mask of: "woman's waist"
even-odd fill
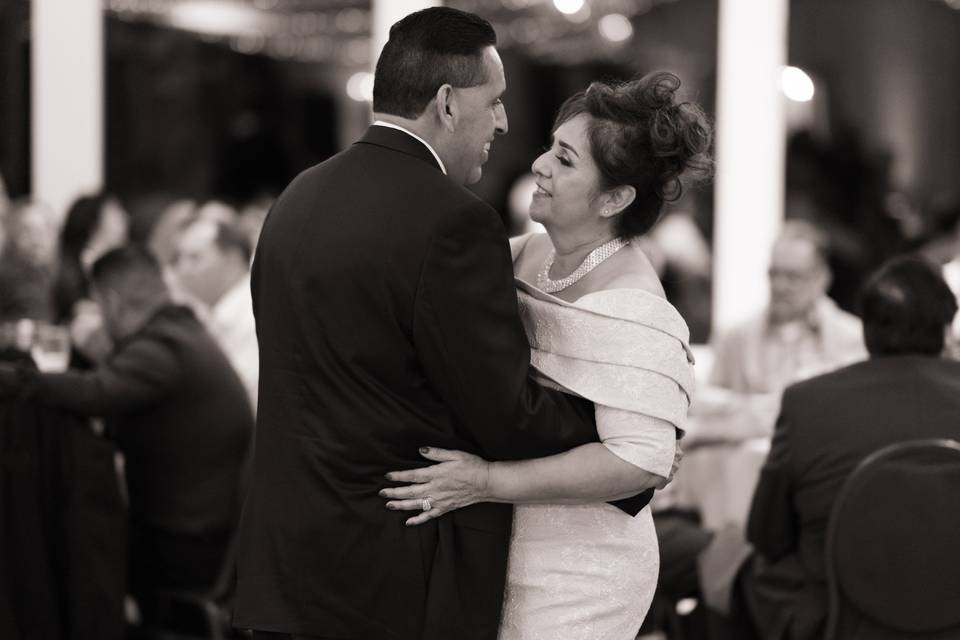
[[[574,505],[557,505],[551,504],[519,505],[515,506],[512,544],[536,544],[552,542],[595,544],[605,539],[614,540],[623,539],[632,543],[641,539],[644,531],[648,529],[653,532],[651,512],[648,505],[634,517],[607,503],[589,503]]]

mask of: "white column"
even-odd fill
[[[784,203],[785,100],[780,89],[781,68],[786,63],[787,45],[788,0],[721,0],[719,10],[717,128],[714,233],[713,331],[723,330],[760,311],[768,301],[767,270],[772,242],[782,223]]]
[[[372,0],[371,31],[371,39],[372,65],[374,67],[383,47],[388,40],[390,27],[405,16],[425,8],[443,5],[441,0]]]
[[[75,196],[101,188],[103,181],[104,114],[104,17],[101,0],[31,0],[31,112],[32,192],[35,198],[48,202],[61,217]]]

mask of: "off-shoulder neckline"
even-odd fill
[[[544,291],[538,288],[533,284],[519,277],[515,276],[514,281],[520,285],[522,289],[529,290],[528,292],[565,306],[578,307],[578,303],[590,297],[603,295],[603,294],[628,292],[649,298],[659,303],[670,307],[675,311],[677,311],[670,301],[664,297],[644,289],[628,287],[617,287],[590,292],[583,295],[571,302]]]

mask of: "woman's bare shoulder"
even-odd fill
[[[658,274],[650,260],[638,245],[632,243],[608,259],[603,277],[595,280],[592,292],[617,289],[638,289],[665,298],[665,293]]]

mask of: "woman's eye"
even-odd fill
[[[556,155],[557,158],[563,166],[569,167],[573,165],[572,164],[566,157],[561,155]]]

